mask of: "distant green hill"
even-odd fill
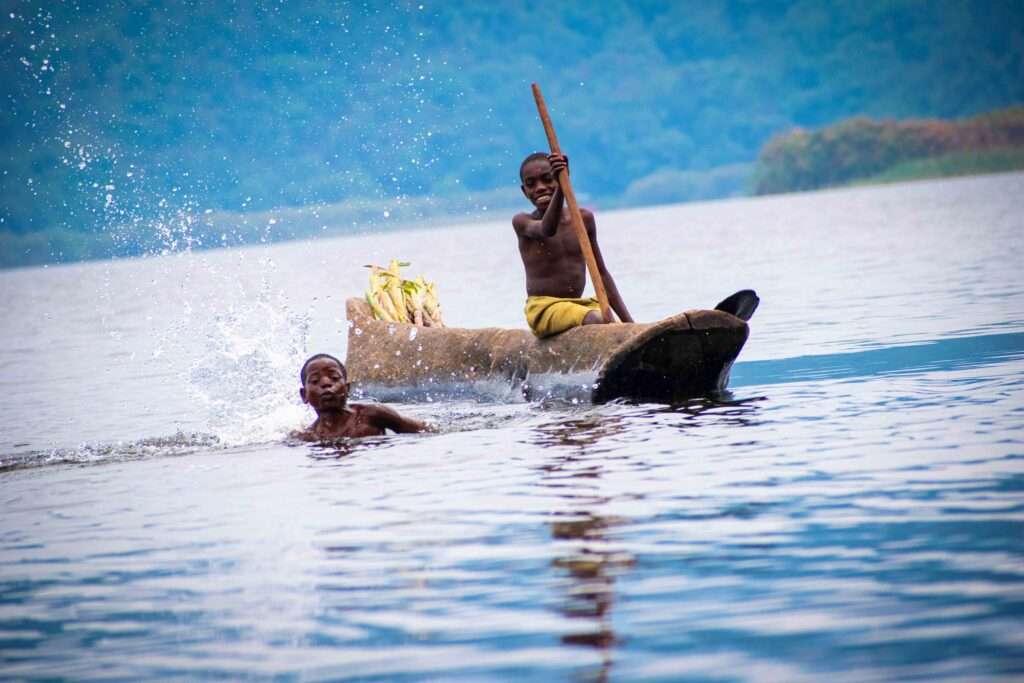
[[[997,172],[1024,168],[1024,106],[1016,106],[956,121],[927,120],[879,121],[863,117],[852,118],[815,131],[799,129],[774,137],[761,151],[755,172],[754,191],[758,194],[806,190],[859,182],[883,182],[986,172]]]
[[[11,0],[0,14],[0,96],[0,266],[284,238],[350,230],[383,228],[436,211],[438,203],[468,216],[517,200],[517,168],[522,156],[545,145],[528,86],[541,82],[584,201],[606,207],[748,193],[749,165],[773,134],[796,127],[816,129],[846,118],[963,117],[1024,101],[1024,23],[1021,3],[995,0],[890,0],[866,3],[813,0],[571,0],[550,4],[469,2],[301,2],[112,0],[104,3]],[[313,206],[302,220],[257,227],[243,216]],[[317,206],[350,206],[322,222],[315,220]]]

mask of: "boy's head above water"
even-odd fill
[[[522,162],[520,167],[521,189],[524,195],[534,206],[543,211],[547,208],[558,186],[557,179],[554,175],[548,153],[536,152],[527,156]]]
[[[332,362],[341,368],[341,372],[347,376],[347,372],[343,363],[335,357],[329,354],[323,353],[318,353],[311,356],[305,361],[300,370],[300,383],[305,386],[310,365],[316,361],[321,359],[325,359]]]
[[[305,430],[293,433],[294,437],[307,441],[319,441],[344,437],[380,436],[390,430],[396,433],[409,433],[431,431],[423,422],[402,416],[392,409],[382,405],[347,404],[349,388],[345,366],[336,358],[328,354],[319,353],[307,358],[300,371],[300,398],[317,412],[317,420]]]
[[[300,396],[303,402],[309,404],[318,414],[327,410],[345,410],[349,391],[346,370],[343,363],[329,354],[319,353],[306,360],[300,371]]]

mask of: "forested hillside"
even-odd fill
[[[545,144],[529,92],[530,81],[541,82],[581,194],[604,206],[746,193],[757,152],[773,135],[797,126],[816,128],[846,117],[962,117],[1024,101],[1024,11],[1016,0],[888,0],[864,3],[812,0],[651,0],[547,3],[435,2],[54,2],[6,0],[0,17],[3,111],[0,121],[0,251],[4,265],[151,249],[182,224],[206,225],[199,238],[276,239],[310,232],[379,227],[436,211],[436,204],[473,208],[515,197],[519,160]],[[357,214],[315,209],[311,219],[259,232],[231,231],[230,222],[253,211],[341,204],[373,208]]]

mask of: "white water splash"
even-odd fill
[[[257,299],[240,308],[233,307],[221,314],[214,316],[206,332],[206,351],[190,370],[190,391],[209,409],[209,429],[226,445],[240,445],[278,440],[289,431],[301,426],[307,415],[298,397],[296,374],[304,358],[309,317],[291,312],[280,297],[271,296],[265,289]]]

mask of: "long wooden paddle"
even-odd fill
[[[591,244],[585,228],[575,196],[572,188],[567,169],[563,169],[559,174],[558,180],[568,204],[572,226],[580,244],[596,294],[604,321],[609,323],[613,321],[603,280],[599,271]],[[549,142],[551,153],[561,155],[561,150],[546,105],[538,85],[533,82],[532,89],[537,108]]]

